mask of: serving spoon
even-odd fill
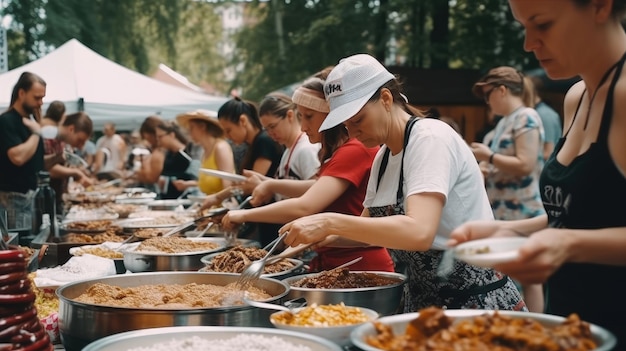
[[[293,300],[288,301],[283,305],[267,303],[253,300],[249,299],[244,296],[241,300],[246,304],[255,307],[284,311],[293,314],[295,309],[306,306],[307,303],[305,298],[300,298]]]

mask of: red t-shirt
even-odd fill
[[[349,181],[351,184],[343,194],[324,211],[360,216],[363,210],[363,204],[372,163],[379,148],[366,148],[362,143],[355,139],[351,139],[336,150],[332,157],[320,166],[319,176],[331,176]],[[394,271],[393,262],[386,248],[376,247],[352,248],[329,248],[320,248],[316,250],[318,255],[311,263],[311,271],[319,271],[332,269],[355,258],[362,256],[362,260],[349,267],[351,270]]]

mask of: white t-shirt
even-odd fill
[[[112,137],[102,136],[97,140],[96,145],[97,150],[101,150],[105,153],[106,157],[105,163],[100,170],[100,172],[107,172],[116,170],[120,170],[119,167],[124,156],[121,151],[125,143],[122,137],[116,133]]]
[[[302,134],[297,141],[293,148],[293,153],[291,148],[287,148],[283,153],[278,169],[278,179],[293,179],[306,180],[312,178],[318,172],[320,165],[318,155],[321,145],[318,143],[314,144],[310,143],[309,138],[304,134]],[[287,174],[286,169],[288,161],[289,163],[290,173],[294,173],[295,177],[291,174]]]
[[[447,124],[435,119],[426,118],[418,121],[413,126],[408,144],[405,150],[396,155],[390,154],[387,167],[381,180],[378,191],[376,190],[381,161],[386,147],[380,149],[374,160],[364,203],[364,207],[377,207],[395,204],[403,154],[407,153],[404,159],[404,182],[403,191],[406,210],[406,198],[411,195],[426,192],[434,192],[444,194],[445,202],[432,249],[443,249],[451,231],[462,223],[472,220],[490,220],[494,218],[485,189],[482,175],[477,162],[469,147],[461,137]]]

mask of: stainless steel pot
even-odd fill
[[[133,287],[151,284],[186,284],[191,283],[219,285],[223,286],[236,281],[239,276],[238,274],[187,272],[159,272],[121,275],[83,281],[67,284],[57,289],[56,293],[59,298],[59,330],[64,347],[68,351],[80,350],[91,342],[110,335],[127,331],[158,327],[181,326],[209,326],[270,327],[269,316],[273,311],[247,306],[238,306],[192,309],[144,309],[102,306],[77,302],[73,300],[95,283],[102,283],[124,287]],[[289,290],[289,285],[274,279],[262,278],[253,285],[262,289],[274,297],[265,302],[282,303]]]
[[[226,240],[219,238],[189,238],[188,240],[200,242],[212,242],[218,244],[217,249],[199,251],[191,253],[182,253],[176,254],[158,253],[129,250],[123,252],[124,257],[123,261],[126,268],[133,273],[144,272],[167,271],[197,271],[205,265],[200,260],[205,255],[221,251],[226,248]]]
[[[149,347],[156,344],[162,344],[169,343],[172,339],[181,340],[193,337],[198,337],[205,340],[221,340],[235,338],[240,334],[264,336],[270,338],[277,338],[290,343],[296,346],[307,347],[313,351],[342,351],[341,347],[329,341],[319,337],[291,331],[265,328],[223,327],[203,326],[205,327],[183,327],[155,328],[118,334],[107,337],[89,344],[83,351],[116,351],[125,350],[136,347]]]
[[[326,304],[337,304],[342,302],[346,305],[363,307],[371,309],[376,311],[383,316],[398,313],[401,309],[401,304],[403,293],[403,289],[407,279],[406,275],[398,273],[374,271],[365,271],[367,272],[398,280],[396,284],[375,287],[363,288],[337,289],[321,289],[294,287],[290,285],[303,278],[314,275],[317,273],[298,275],[283,279],[290,287],[287,299],[305,298],[309,305],[316,303],[319,305]],[[351,273],[363,273],[360,271],[351,271]]]

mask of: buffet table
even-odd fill
[[[89,350],[113,350],[158,340],[165,342],[164,336],[203,335],[208,340],[235,333],[276,337],[284,341],[301,343],[311,350],[379,350],[365,341],[377,335],[372,321],[360,322],[334,336],[334,329],[285,327],[275,323],[272,310],[247,305],[241,298],[232,304],[219,303],[212,306],[193,305],[195,301],[174,301],[169,306],[171,295],[154,305],[146,306],[148,298],[141,300],[141,306],[114,305],[82,301],[83,296],[100,284],[121,289],[112,297],[120,301],[136,287],[146,290],[150,287],[163,285],[168,292],[173,286],[202,285],[232,288],[246,265],[266,254],[253,239],[226,240],[218,225],[209,225],[210,219],[199,222],[191,200],[155,200],[156,194],[140,188],[112,188],[105,191],[74,194],[66,199],[72,205],[57,233],[44,230],[33,239],[29,270],[39,293],[37,300],[41,309],[54,290],[58,299],[58,313],[39,317],[53,340],[55,350],[80,350],[89,344]],[[407,277],[401,273],[379,272],[351,272],[347,269],[311,274],[306,273],[306,263],[296,257],[275,262],[275,271],[267,270],[252,287],[270,295],[263,302],[281,305],[293,300],[304,298],[309,306],[338,306],[370,309],[397,334],[408,333],[410,322],[418,318],[419,314],[401,314],[402,294]],[[339,280],[349,275],[372,280],[359,286],[303,287],[298,285],[322,277]],[[508,322],[525,317],[541,326],[550,327],[562,322],[564,318],[532,313],[501,312]],[[612,335],[600,327],[591,325],[590,333],[599,350],[609,350],[615,341]],[[447,318],[470,319],[486,311],[452,310],[443,312]],[[236,290],[228,290],[227,295],[239,296]],[[212,213],[225,213],[220,209]]]

